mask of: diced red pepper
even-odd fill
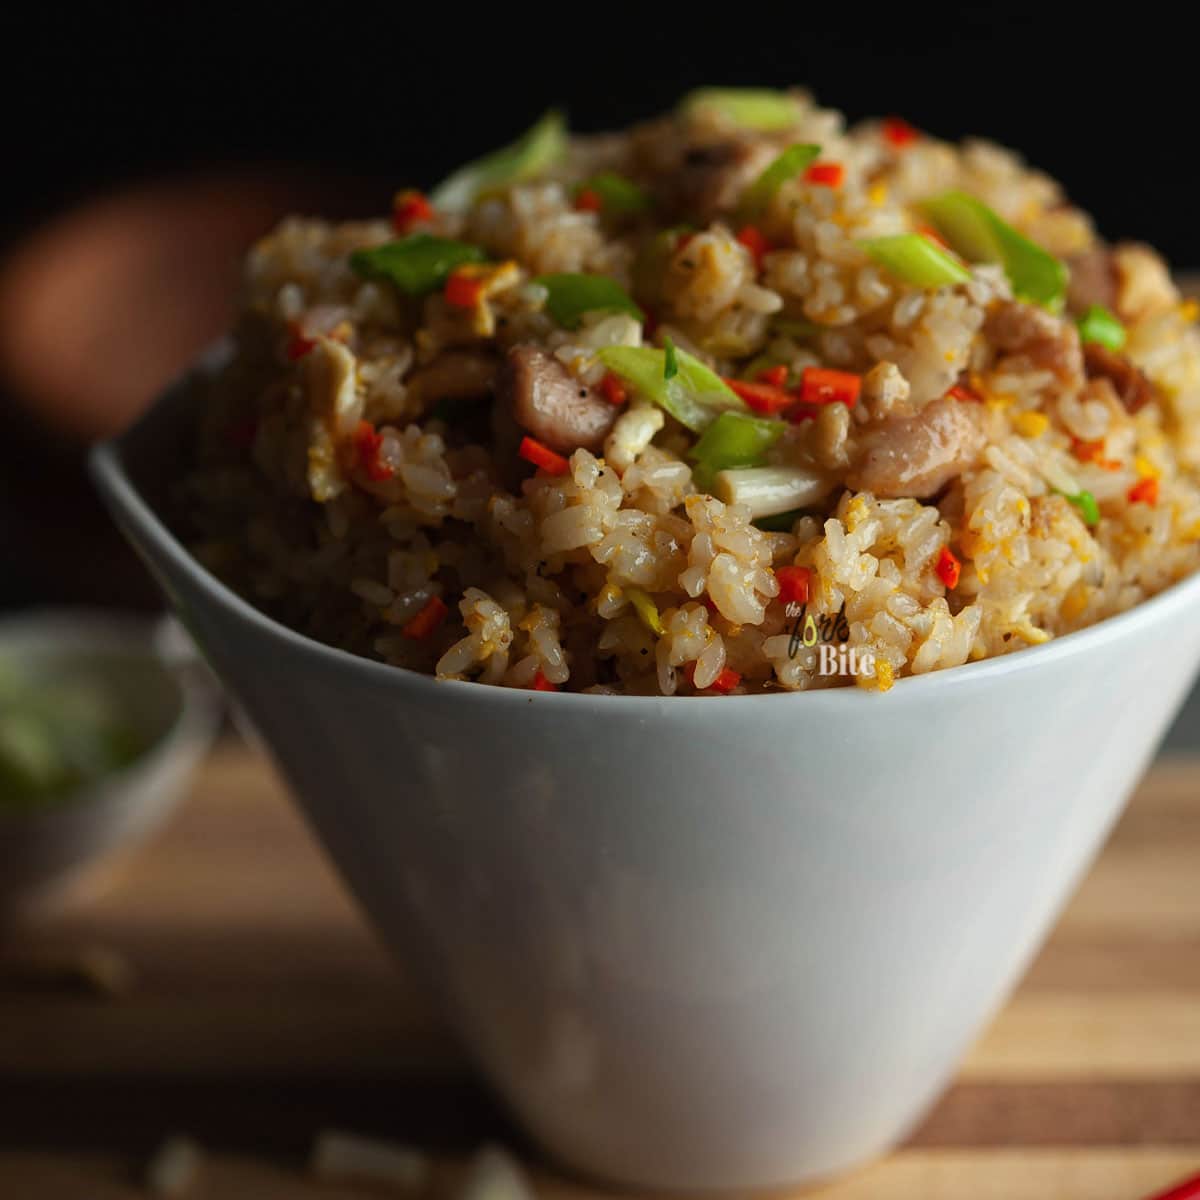
[[[804,178],[807,183],[837,188],[843,183],[845,175],[845,169],[842,163],[814,163],[805,170]]]
[[[603,200],[599,193],[591,188],[582,188],[575,196],[574,205],[575,209],[582,212],[601,212],[603,207]]]
[[[1173,1186],[1166,1191],[1158,1193],[1151,1197],[1147,1197],[1147,1200],[1200,1200],[1200,1174],[1197,1174]]]
[[[627,389],[620,379],[609,371],[601,380],[596,388],[607,401],[617,407],[624,405],[627,401]]]
[[[812,573],[810,568],[801,566],[784,566],[776,569],[775,574],[780,587],[779,598],[784,604],[795,603],[803,605],[807,603],[810,595]]]
[[[788,380],[789,368],[783,364],[779,364],[764,369],[757,374],[756,380],[774,387],[785,387]]]
[[[286,352],[288,360],[294,362],[305,356],[313,350],[317,344],[316,340],[305,335],[297,322],[291,322],[289,326],[289,339]]]
[[[761,269],[763,257],[770,251],[771,247],[767,239],[760,229],[752,225],[746,225],[736,234],[736,240],[750,251],[757,269]]]
[[[674,248],[676,252],[684,250],[697,234],[691,231],[683,231],[679,235]]]
[[[658,327],[659,323],[655,314],[648,309],[644,309],[645,316],[643,326],[644,336],[647,341],[652,339]]]
[[[380,459],[380,454],[383,438],[369,421],[364,420],[359,422],[354,435],[354,443],[358,459],[363,469],[371,480],[379,482],[392,478],[394,471],[390,465]]]
[[[443,622],[449,610],[447,606],[439,596],[434,595],[426,603],[423,608],[402,627],[401,632],[402,636],[415,640],[421,640],[431,635]]]
[[[979,395],[966,385],[959,384],[955,384],[947,391],[946,396],[962,402],[973,402],[977,403],[982,402]]]
[[[741,677],[739,673],[726,666],[709,687],[724,694],[728,694],[734,690],[740,682]]]
[[[928,241],[932,243],[939,249],[949,254],[954,258],[958,257],[949,245],[936,229],[926,224],[923,224],[917,227],[917,232]]]
[[[539,667],[530,686],[531,690],[554,692],[559,690],[558,686],[547,679]]]
[[[1076,458],[1083,462],[1089,462],[1105,470],[1113,471],[1121,469],[1122,463],[1118,460],[1106,458],[1104,454],[1105,443],[1102,439],[1090,441],[1072,437],[1072,451]]]
[[[518,454],[524,459],[550,475],[557,476],[565,474],[570,470],[568,460],[533,438],[525,436],[520,443]]]
[[[897,149],[906,147],[920,139],[921,135],[919,131],[906,121],[899,117],[893,116],[887,118],[882,122],[881,131],[884,140]]]
[[[435,210],[424,194],[414,189],[408,189],[398,193],[393,201],[392,224],[396,233],[403,235],[408,234],[416,223],[432,220],[435,215]]]
[[[475,275],[458,270],[451,273],[446,282],[444,290],[444,297],[447,303],[455,307],[470,309],[478,304],[484,289],[484,281]]]
[[[807,367],[802,374],[800,398],[804,403],[815,404],[843,403],[850,407],[855,407],[861,388],[862,380],[859,375],[827,368]]]
[[[947,590],[953,590],[959,582],[961,571],[961,562],[948,547],[943,547],[936,564],[935,570]]]
[[[1159,492],[1159,482],[1157,478],[1151,477],[1146,477],[1141,479],[1129,489],[1127,496],[1129,503],[1145,503],[1153,507],[1157,505]]]
[[[749,381],[727,378],[725,382],[753,411],[764,414],[778,413],[797,403],[795,395],[781,387],[765,382]]]

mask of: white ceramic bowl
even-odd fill
[[[272,622],[217,582],[177,542],[151,508],[156,472],[171,468],[187,435],[189,398],[177,389],[126,437],[95,452],[93,471],[106,500],[223,679],[243,703],[362,906],[410,967],[427,979],[471,1054],[533,1136],[555,1157],[593,1176],[663,1190],[743,1189],[799,1182],[843,1170],[890,1148],[920,1119],[980,1027],[1008,994],[1111,826],[1191,683],[1200,657],[1200,576],[1103,625],[1012,656],[902,681],[884,696],[853,689],[724,699],[614,697],[526,692],[434,680],[328,649]]]
[[[36,673],[39,664],[70,662],[104,672],[105,687],[124,718],[150,746],[133,762],[57,802],[25,812],[0,812],[0,917],[12,917],[61,899],[88,880],[93,870],[121,851],[132,850],[163,821],[180,798],[191,771],[208,746],[216,727],[218,708],[213,688],[186,666],[166,663],[157,648],[162,626],[141,617],[71,609],[37,611],[0,620],[0,655]]]

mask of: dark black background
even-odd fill
[[[3,188],[0,192],[0,232],[10,237],[48,211],[119,180],[198,164],[276,160],[365,172],[393,184],[432,181],[460,159],[513,136],[552,101],[566,105],[576,126],[591,131],[668,106],[683,89],[698,83],[802,83],[851,117],[896,112],[941,135],[985,134],[1022,149],[1033,162],[1057,175],[1111,237],[1139,237],[1157,243],[1178,266],[1200,265],[1195,229],[1197,54],[1190,5],[1076,5],[869,6],[847,3],[693,6],[573,4],[544,8],[421,1],[383,5],[304,4],[252,7],[161,5],[34,6],[3,18]]]

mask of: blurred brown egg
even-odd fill
[[[208,174],[145,184],[111,195],[55,219],[20,243],[0,269],[0,369],[6,393],[35,412],[45,426],[68,437],[90,439],[114,432],[132,420],[193,357],[227,327],[232,315],[239,260],[246,248],[288,212],[323,213],[340,216],[385,208],[387,191],[359,180],[318,179],[279,169]]]

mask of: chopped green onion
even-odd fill
[[[688,454],[697,464],[693,475],[698,486],[706,490],[711,488],[716,472],[727,469],[763,466],[766,453],[784,431],[784,423],[778,420],[768,420],[733,411],[724,411],[711,423]]]
[[[833,488],[833,482],[824,475],[807,468],[783,466],[765,466],[718,471],[715,478],[714,494],[725,503],[740,503],[748,506],[753,520],[811,506],[823,500]]]
[[[634,587],[626,587],[625,593],[641,621],[654,633],[658,636],[662,636],[666,631],[657,607],[649,595],[641,589]]]
[[[791,93],[769,89],[749,89],[706,87],[690,91],[680,103],[679,109],[686,116],[693,116],[705,111],[714,112],[736,125],[750,129],[769,131],[785,129],[797,123],[802,114],[802,107],[798,98]]]
[[[1098,524],[1100,519],[1099,507],[1095,498],[1091,492],[1084,490],[1075,495],[1067,498],[1078,508],[1087,526],[1094,526]]]
[[[942,235],[963,257],[973,262],[993,262],[1002,264],[1017,297],[1057,311],[1065,299],[1068,275],[1066,266],[1005,222],[992,210],[974,197],[960,191],[950,191],[923,203],[922,208]]]
[[[796,520],[804,514],[802,509],[794,509],[784,512],[758,518],[752,522],[759,529],[769,532],[790,532]]]
[[[647,211],[652,205],[652,198],[646,190],[625,177],[613,172],[603,172],[590,178],[579,185],[577,192],[592,191],[600,198],[603,212],[610,215],[629,215]]]
[[[516,141],[457,169],[431,192],[430,198],[435,207],[451,212],[464,210],[482,194],[540,173],[561,159],[566,152],[567,140],[566,122],[562,111],[551,109],[533,126]]]
[[[749,218],[762,212],[782,185],[804,171],[819,155],[821,147],[815,144],[795,143],[787,148],[771,163],[764,170],[748,188],[742,198],[741,205],[743,216]]]
[[[463,242],[440,238],[425,234],[414,234],[402,239],[352,253],[349,261],[353,270],[366,278],[387,280],[406,295],[421,296],[440,288],[454,269],[462,264],[482,261],[486,257],[479,247]]]
[[[970,274],[964,267],[922,235],[910,233],[861,240],[858,244],[872,259],[900,281],[916,287],[934,289],[966,282],[970,279]]]
[[[744,409],[743,403],[724,381],[701,362],[681,349],[676,349],[677,373],[673,378],[666,378],[666,352],[653,347],[618,346],[602,347],[595,355],[596,359],[641,395],[661,407],[687,428],[699,433],[706,429],[723,409]]]
[[[576,329],[586,313],[596,311],[627,312],[641,322],[644,318],[642,311],[616,281],[606,276],[586,274],[555,274],[538,277],[533,281],[547,289],[546,309],[558,324],[568,329]]]
[[[1077,323],[1081,339],[1085,343],[1098,343],[1115,352],[1121,349],[1126,339],[1126,330],[1118,318],[1102,305],[1091,305],[1079,319]]]
[[[678,375],[678,361],[676,348],[670,336],[664,336],[664,380],[670,380]]]
[[[1066,498],[1080,513],[1086,525],[1091,526],[1098,525],[1100,518],[1100,511],[1095,497],[1090,491],[1082,490],[1075,494],[1058,493]]]

